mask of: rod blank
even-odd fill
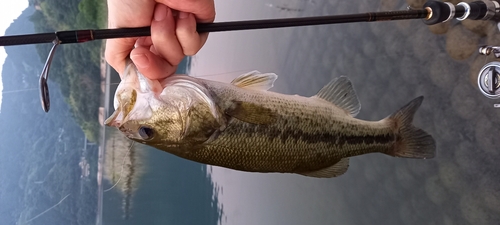
[[[206,23],[199,23],[196,30],[200,33],[260,29],[265,29],[285,27],[305,26],[359,22],[368,22],[394,20],[417,19],[426,17],[428,13],[426,10],[404,10],[402,11],[376,12],[357,14],[311,17],[261,20],[238,21],[230,22]],[[53,33],[47,33],[9,36],[4,36],[0,37],[0,46],[20,45],[29,44],[49,43],[53,42],[56,37],[60,44],[75,43],[79,43],[94,40],[120,38],[133,37],[150,36],[150,27],[141,27],[137,28],[126,28],[110,29],[88,30],[61,31]]]
[[[443,22],[453,18],[460,20],[469,19],[475,20],[482,19],[490,19],[498,17],[497,12],[500,12],[500,3],[495,0],[481,0],[469,3],[460,2],[456,6],[448,2],[434,1],[429,1],[424,5],[424,9],[381,12],[373,12],[356,14],[310,17],[298,18],[276,19],[243,21],[208,23],[201,23],[197,25],[197,31],[201,33],[208,32],[235,31],[240,30],[263,29],[286,27],[318,25],[359,22],[368,22],[394,20],[423,19],[424,23],[430,25]],[[150,27],[141,27],[137,28],[128,28],[89,30],[60,31],[53,33],[48,33],[8,36],[0,36],[0,46],[20,45],[29,44],[50,43],[56,40],[59,44],[78,43],[94,40],[105,39],[133,37],[150,36]]]

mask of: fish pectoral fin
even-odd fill
[[[275,112],[268,108],[260,106],[256,104],[247,102],[239,101],[234,101],[230,108],[225,111],[226,114],[230,116],[238,119],[245,122],[255,124],[270,124],[275,122],[277,116]]]
[[[306,176],[312,177],[323,178],[330,178],[339,176],[343,174],[348,170],[349,164],[349,158],[342,158],[340,161],[329,167],[315,171],[310,172],[300,173],[299,174]]]
[[[243,74],[233,80],[231,83],[232,84],[241,88],[266,91],[273,87],[274,83],[274,82],[277,78],[277,75],[273,73],[259,73],[261,72],[255,70],[245,74]]]
[[[359,113],[361,106],[357,96],[353,87],[350,81],[347,77],[342,76],[333,80],[322,88],[314,97],[322,99],[332,103],[348,112],[354,117]]]

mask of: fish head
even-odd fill
[[[160,81],[148,79],[138,71],[134,64],[130,61],[122,75],[122,79],[115,93],[114,100],[114,104],[115,112],[105,121],[105,125],[118,128],[127,138],[144,144],[153,145],[157,143],[168,143],[175,144],[178,140],[183,126],[180,117],[180,112],[176,106],[172,104],[172,101],[164,101],[160,96],[163,90]]]
[[[125,71],[115,94],[115,112],[105,121],[105,125],[117,128],[130,139],[144,144],[163,149],[174,148],[195,143],[205,142],[220,126],[222,117],[216,108],[215,104],[208,94],[207,90],[193,78],[180,75],[174,75],[161,81],[151,80],[145,77],[130,63]]]

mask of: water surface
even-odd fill
[[[111,199],[104,205],[111,208],[106,222],[132,223],[145,220],[150,224],[161,224],[167,221],[176,221],[180,224],[218,223],[227,224],[496,224],[500,219],[499,150],[500,112],[492,107],[494,102],[482,96],[476,87],[477,74],[481,66],[494,59],[476,54],[480,44],[500,44],[500,39],[494,23],[482,22],[449,23],[441,26],[428,27],[419,20],[370,23],[360,23],[253,31],[218,33],[211,34],[208,43],[193,60],[191,75],[228,82],[239,74],[254,69],[264,72],[276,72],[279,76],[272,91],[307,96],[313,95],[330,80],[341,75],[349,77],[357,91],[362,107],[358,118],[376,121],[387,116],[414,98],[423,95],[425,99],[413,123],[433,135],[437,144],[437,155],[435,159],[423,160],[394,158],[379,154],[366,155],[352,158],[348,172],[340,177],[332,179],[319,179],[287,174],[258,174],[241,172],[184,161],[163,152],[152,149],[145,150],[144,172],[134,194],[130,222],[123,222],[118,209],[119,201]],[[312,0],[235,2],[217,1],[218,21],[305,16],[314,16],[405,9],[409,2],[389,0],[380,2],[368,1],[324,1]],[[216,202],[210,206],[211,196],[216,196]]]

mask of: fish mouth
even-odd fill
[[[134,89],[124,89],[116,94],[115,98],[117,99],[118,103],[118,107],[114,112],[109,118],[105,120],[104,124],[107,126],[119,127],[120,125],[124,123],[125,120],[127,120],[128,116],[131,112],[135,106],[137,99],[137,91]]]
[[[126,137],[132,140],[142,143],[144,143],[144,139],[142,139],[138,133],[122,125],[118,127],[117,127]]]
[[[111,127],[114,127],[119,128],[121,126],[122,122],[123,114],[122,116],[120,108],[116,110],[115,110],[113,114],[108,118],[104,121],[104,125]],[[122,118],[120,119],[119,120],[120,115]]]
[[[121,109],[117,109],[108,119],[106,119],[104,123],[106,126],[113,127],[117,128],[119,130],[129,138],[132,138],[137,139],[138,135],[132,130],[125,127],[125,120],[124,115],[121,111]]]

